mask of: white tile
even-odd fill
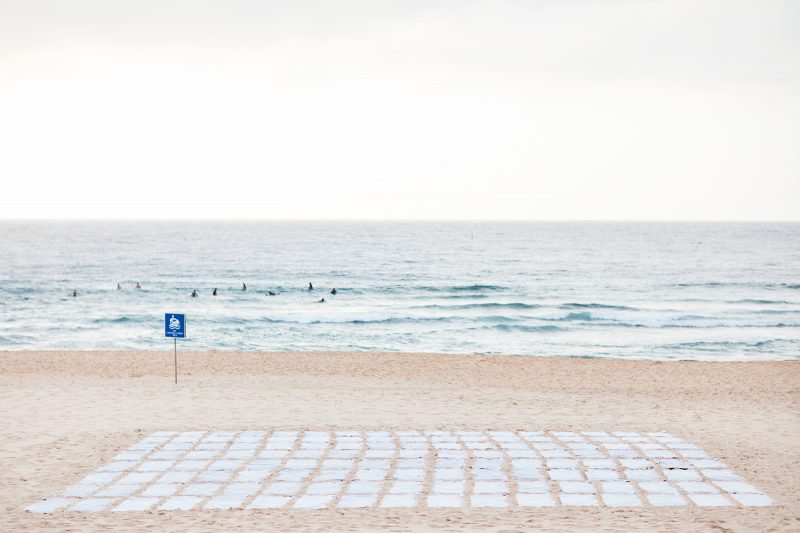
[[[523,493],[544,493],[548,492],[549,488],[547,483],[543,481],[518,481],[517,486],[518,492]]]
[[[315,481],[342,481],[347,479],[349,474],[349,470],[322,470],[315,479]]]
[[[645,496],[653,506],[683,506],[687,505],[686,501],[680,496],[676,494],[649,494]]]
[[[111,511],[117,512],[140,511],[145,511],[151,508],[158,502],[160,498],[152,497],[132,497],[124,500]]]
[[[742,481],[742,478],[729,469],[705,469],[701,472],[711,480],[716,481]]]
[[[60,496],[67,497],[85,497],[90,495],[97,491],[102,485],[100,484],[77,484],[69,487],[60,493]]]
[[[509,490],[506,482],[500,481],[475,481],[473,488],[473,492],[476,493],[488,494],[495,493],[505,493]],[[442,491],[436,491],[439,492],[444,492]]]
[[[250,509],[267,509],[280,508],[284,507],[291,498],[288,496],[283,496],[263,494],[254,499],[248,507]]]
[[[698,506],[732,506],[731,502],[721,495],[717,494],[688,494],[689,498]]]
[[[580,480],[584,478],[579,470],[570,469],[554,469],[546,471],[551,480],[561,481],[569,481]]]
[[[225,482],[229,480],[232,475],[232,471],[205,471],[198,476],[197,481],[202,482]]]
[[[587,494],[595,494],[595,489],[594,485],[590,482],[584,481],[563,481],[559,483],[559,484],[562,491],[566,493]]]
[[[175,464],[174,469],[180,471],[188,471],[197,472],[202,470],[211,462],[206,460],[189,460],[185,461],[181,461],[176,466]]]
[[[81,500],[69,509],[72,511],[85,512],[97,512],[106,509],[111,503],[117,500],[113,498],[90,498]]]
[[[508,507],[508,501],[505,495],[499,494],[473,494],[471,498],[471,503],[472,507]]]
[[[143,484],[148,483],[154,479],[155,477],[159,476],[159,472],[133,472],[122,477],[116,484]]]
[[[376,494],[380,491],[382,486],[382,482],[370,481],[353,481],[346,487],[346,491],[350,494]]]
[[[638,481],[659,481],[663,479],[656,471],[652,470],[634,470],[626,469],[624,472],[625,477],[631,480]]]
[[[668,469],[663,471],[667,479],[674,481],[699,481],[701,478],[699,474],[696,470],[692,469],[686,470],[672,470]]]
[[[354,478],[360,481],[380,481],[385,480],[388,474],[388,470],[378,469],[367,469],[365,470],[356,470]]]
[[[417,507],[417,494],[387,494],[381,502],[380,507],[386,508],[399,507]]]
[[[165,501],[159,508],[162,510],[189,510],[195,507],[202,499],[201,497],[193,496],[173,496]]]
[[[191,472],[177,472],[171,471],[163,474],[161,478],[159,478],[158,483],[185,483],[189,481],[195,474]]]
[[[501,481],[506,480],[505,474],[501,471],[491,470],[480,469],[476,470],[472,470],[472,477],[477,480],[490,480]]]
[[[592,494],[563,493],[560,496],[561,503],[566,506],[598,506],[598,499]]]
[[[261,484],[257,482],[248,482],[244,483],[232,483],[224,487],[224,492],[222,493],[226,496],[248,496],[255,495],[261,487]]]
[[[166,460],[157,460],[155,461],[146,461],[141,464],[137,469],[137,471],[142,472],[163,472],[168,470],[174,465],[174,461]]]
[[[97,472],[88,475],[83,478],[78,484],[105,484],[110,482],[119,474],[112,472]]]
[[[309,477],[313,472],[313,471],[309,469],[305,470],[291,470],[284,469],[278,473],[275,479],[279,481],[296,482],[302,481]]]
[[[314,469],[317,465],[317,461],[312,459],[291,459],[286,462],[285,467],[286,469],[297,470]]]
[[[113,497],[130,496],[139,490],[141,486],[136,484],[126,484],[122,485],[117,484],[107,487],[107,488],[96,493],[97,496],[104,497]]]
[[[423,486],[422,482],[416,481],[396,481],[392,486],[389,493],[396,494],[419,494],[421,491]]]
[[[183,495],[198,496],[209,496],[215,493],[221,485],[217,483],[196,483],[186,487],[182,493]]]
[[[732,497],[743,506],[770,506],[774,503],[769,497],[763,494],[737,493],[732,495]]]
[[[26,510],[33,513],[50,513],[63,508],[75,502],[76,500],[68,498],[54,497],[52,498],[48,498],[35,503],[27,507]]]
[[[323,469],[340,470],[349,470],[352,466],[354,462],[352,459],[329,459],[324,461],[323,461],[321,465]]]
[[[114,461],[103,466],[98,469],[99,472],[119,472],[127,470],[132,468],[137,465],[137,461]]]
[[[463,494],[465,485],[463,481],[438,481],[434,483],[432,491],[436,493],[443,494]]]
[[[426,475],[426,471],[421,469],[396,469],[393,475],[394,479],[399,480],[405,480],[409,481],[416,480],[423,480]]]
[[[640,482],[639,485],[643,490],[649,493],[666,494],[677,494],[678,492],[676,488],[668,482],[660,481],[655,481],[653,482]]]
[[[377,494],[345,494],[340,500],[337,507],[344,508],[356,508],[371,507],[377,500]]]
[[[322,509],[327,507],[334,498],[334,494],[307,494],[302,496],[295,502],[294,507],[300,509]]]
[[[309,485],[306,492],[310,495],[334,495],[338,493],[342,486],[342,482],[333,481],[331,482],[316,482]]]
[[[253,482],[262,481],[268,477],[271,471],[268,470],[244,470],[239,473],[235,479],[239,482]]]
[[[606,493],[619,494],[633,494],[636,492],[634,484],[630,482],[622,481],[609,481],[601,483],[601,488],[602,492]]]
[[[428,497],[427,502],[427,506],[432,508],[445,507],[462,507],[463,504],[461,495],[431,493]]]
[[[147,488],[142,494],[142,496],[151,497],[162,497],[174,495],[182,486],[180,483],[157,483]]]
[[[619,480],[619,474],[614,470],[588,469],[585,472],[587,479],[594,481],[604,481]]]
[[[465,470],[458,468],[443,468],[439,469],[434,469],[434,476],[436,480],[463,480],[465,476]]]
[[[545,493],[541,494],[532,494],[522,493],[516,495],[517,502],[520,507],[551,507],[555,505],[554,501],[550,495]]]
[[[688,482],[678,482],[677,485],[681,487],[684,491],[690,494],[718,494],[719,492],[717,488],[705,482],[690,481]]]
[[[278,481],[272,483],[264,489],[264,493],[274,495],[285,495],[289,496],[293,495],[301,488],[302,484],[298,482],[284,482]]]
[[[642,505],[641,500],[634,494],[608,493],[602,495],[602,499],[606,505],[614,507],[638,507]]]
[[[723,490],[730,493],[758,494],[762,493],[757,488],[749,484],[743,482],[731,481],[715,481],[714,483]]]

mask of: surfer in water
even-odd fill
[[[325,303],[325,301],[326,301],[324,297],[317,303]]]
[[[135,286],[136,289],[141,289],[141,286],[139,282],[137,282]]]
[[[75,290],[73,290],[72,295],[72,297],[77,297],[77,291]]]
[[[336,288],[333,288],[330,292],[330,294],[335,295],[337,294],[337,292]]]
[[[276,294],[276,293],[272,291],[268,291],[268,295],[273,296],[277,295]]]
[[[212,294],[214,296],[218,295],[217,294],[217,288],[214,288]]]
[[[308,290],[314,290],[313,286],[311,282],[309,282]]]
[[[244,284],[243,282],[242,287],[242,291],[246,291],[247,289],[245,282]]]
[[[117,285],[117,290],[121,290],[121,286],[118,282]]]
[[[196,290],[192,290],[194,291],[192,292],[191,297],[193,297],[194,298],[198,296]]]

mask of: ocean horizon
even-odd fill
[[[165,221],[11,221],[0,223],[0,350],[170,349],[163,332],[164,313],[186,313],[188,338],[179,342],[182,350],[347,351],[392,351],[646,359],[735,360],[800,359],[800,223],[690,222],[437,222]]]

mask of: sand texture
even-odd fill
[[[187,352],[179,355],[179,384],[172,383],[172,352],[0,352],[0,531],[39,530],[80,531],[104,530],[215,531],[222,529],[335,531],[477,530],[498,531],[543,530],[776,531],[800,530],[800,364],[793,362],[718,363],[623,361],[497,356],[460,356],[427,354]],[[314,431],[444,430],[549,431],[666,431],[701,447],[774,499],[772,507],[586,508],[433,509],[211,510],[32,514],[23,508],[63,490],[138,441],[157,431],[265,430]]]

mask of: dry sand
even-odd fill
[[[172,383],[172,352],[0,352],[0,531],[48,529],[66,531],[114,530],[215,531],[226,528],[244,530],[467,530],[516,531],[533,529],[615,531],[632,529],[701,531],[734,530],[783,531],[800,530],[800,364],[793,362],[718,363],[618,361],[496,356],[487,357],[421,354],[196,352],[180,354],[180,383]],[[62,490],[144,436],[159,430],[271,429],[419,429],[667,431],[696,444],[716,456],[775,500],[776,506],[765,508],[710,508],[694,507],[663,509],[555,508],[494,510],[390,509],[342,510],[211,511],[119,513],[62,513],[38,516],[22,510],[26,505]]]

